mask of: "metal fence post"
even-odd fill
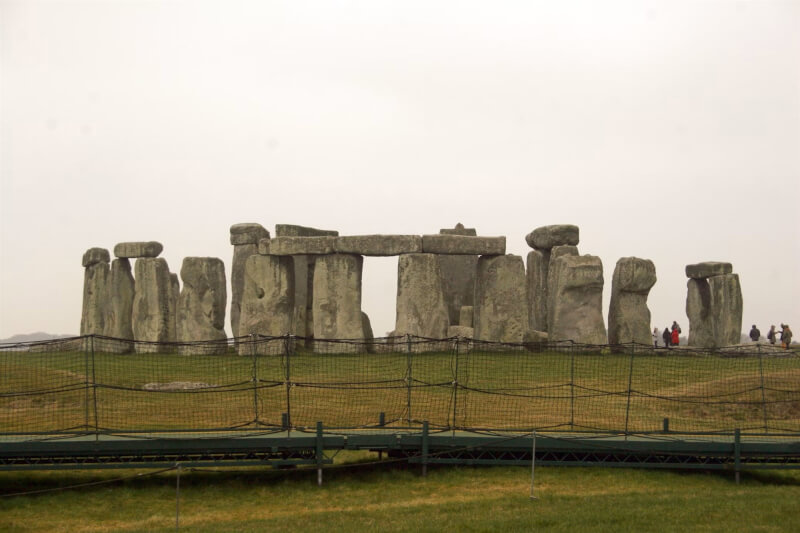
[[[575,364],[575,357],[574,344],[570,344],[570,412],[570,428],[574,430],[574,414],[575,392],[574,374]]]
[[[93,334],[90,339],[92,378],[92,387],[93,405],[95,424],[94,423],[95,435],[95,440],[99,440],[99,418],[97,398],[97,391],[96,368],[95,356],[94,341],[95,337]]]
[[[317,482],[318,486],[322,486],[322,468],[324,455],[323,424],[321,421],[317,421],[316,426],[316,452],[317,474]]]
[[[409,425],[411,425],[412,417],[412,362],[411,334],[406,335],[407,343],[407,367],[406,372],[407,394],[407,417]]]
[[[257,352],[256,341],[257,341],[255,333],[251,333],[252,359],[251,379],[253,388],[253,407],[254,413],[253,420],[255,424],[258,424],[259,417],[258,402],[258,384],[257,361]]]
[[[768,427],[767,408],[767,404],[765,394],[765,380],[763,366],[763,355],[761,352],[760,345],[758,345],[758,359],[759,363],[760,385],[761,391],[762,409],[764,428],[765,433],[769,433]]]
[[[452,384],[453,388],[453,407],[452,430],[454,436],[456,426],[457,411],[458,389],[458,381],[459,359],[459,340],[458,336],[455,340],[455,359],[454,372]]]
[[[427,474],[427,468],[429,449],[429,424],[427,420],[424,420],[422,428],[422,474],[425,478]]]
[[[734,429],[734,460],[735,480],[738,485],[740,481],[741,457],[741,433],[739,428]]]
[[[634,359],[634,355],[633,344],[631,344],[630,357],[629,374],[627,395],[627,399],[625,419],[625,441],[628,437],[629,427],[629,417],[631,400],[632,384],[633,365]]]
[[[291,351],[289,345],[289,335],[287,335],[284,342],[285,372],[286,405],[286,416],[287,422],[286,426],[287,432],[287,436],[290,435],[292,425],[291,412],[291,366],[290,359],[291,361]]]

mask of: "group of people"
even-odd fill
[[[783,348],[788,349],[791,343],[792,337],[792,332],[788,324],[780,324],[781,329],[780,333],[776,331],[776,326],[772,325],[767,335],[767,339],[771,345],[776,344],[778,333],[780,336],[780,341]],[[749,336],[752,342],[758,342],[761,337],[761,332],[754,324],[749,332]]]
[[[654,348],[658,348],[659,337],[661,337],[665,347],[669,348],[671,346],[678,346],[680,342],[680,337],[681,329],[677,322],[673,320],[672,326],[664,329],[663,333],[659,333],[658,328],[654,328],[652,335]]]

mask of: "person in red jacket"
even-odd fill
[[[672,330],[671,335],[671,344],[675,346],[679,346],[679,330],[680,329],[676,328]]]

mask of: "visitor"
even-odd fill
[[[671,344],[675,346],[679,346],[679,338],[680,328],[676,327],[672,330],[671,335]]]
[[[671,336],[670,332],[668,328],[665,328],[662,335],[665,347],[668,348],[670,347],[671,337]]]
[[[658,342],[659,332],[657,327],[653,329],[652,336],[653,344],[654,348],[658,348]]]
[[[760,330],[755,326],[757,325],[752,325],[752,327],[749,333],[749,337],[754,344],[760,340]]]
[[[785,349],[789,349],[791,343],[792,337],[792,332],[788,324],[782,325],[783,328],[781,336],[782,345]]]
[[[767,338],[770,344],[774,345],[776,342],[776,336],[775,325],[771,325],[771,327],[767,335]]]
[[[682,333],[681,329],[679,325],[676,321],[673,321],[672,328],[671,326],[672,331],[673,331],[677,330],[679,334]]]

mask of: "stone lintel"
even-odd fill
[[[255,223],[241,223],[239,224],[235,224],[230,227],[230,243],[233,245],[256,244],[262,239],[271,237],[269,231],[259,224]]]
[[[282,236],[273,238],[269,240],[268,255],[284,256],[287,255],[325,255],[335,253],[335,245],[336,237],[332,236],[304,237],[292,236]]]
[[[161,243],[154,241],[147,242],[128,242],[118,243],[114,248],[114,255],[119,258],[154,258],[159,256],[163,249],[163,245]]]
[[[732,274],[732,264],[725,262],[702,262],[700,263],[687,265],[685,268],[686,277],[693,279],[703,279],[719,275]]]
[[[571,245],[575,246],[579,244],[579,230],[578,226],[565,224],[538,227],[526,236],[526,241],[530,247],[539,250],[551,250],[554,246],[567,245]]]
[[[356,236],[341,236],[335,239],[334,250],[339,253],[348,253],[369,256],[391,256],[403,254],[418,253],[422,253],[422,237],[415,235],[358,235]]]
[[[506,238],[502,236],[500,237],[483,237],[439,234],[437,235],[422,235],[422,242],[423,253],[428,253],[462,255],[504,255],[506,246]]]
[[[340,232],[333,230],[323,230],[315,228],[296,225],[284,224],[276,224],[275,229],[275,233],[276,237],[310,237],[333,236],[338,236]]]
[[[440,229],[440,234],[447,235],[475,236],[477,236],[476,228],[465,228],[460,222],[453,228]]]

